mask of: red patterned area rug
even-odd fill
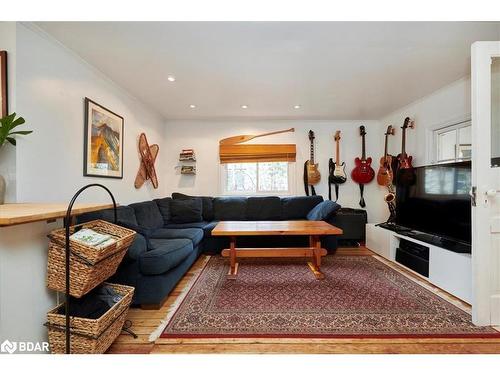
[[[217,256],[210,259],[184,298],[170,318],[160,338],[364,338],[455,337],[500,337],[497,331],[489,327],[477,327],[473,325],[469,314],[371,256],[328,256],[324,258],[322,269],[325,275],[325,280],[316,280],[304,261],[259,259],[241,262],[236,280],[227,280],[228,265],[227,260]]]

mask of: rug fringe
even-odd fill
[[[202,265],[199,270],[192,278],[190,281],[184,288],[174,303],[168,308],[165,318],[161,320],[160,324],[150,335],[148,341],[153,342],[157,340],[161,335],[165,329],[175,312],[184,299],[185,297],[196,281],[200,273],[201,273],[208,262],[212,256],[206,256],[202,263]]]

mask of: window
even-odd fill
[[[444,163],[471,159],[472,142],[471,139],[471,121],[466,121],[464,122],[442,128],[434,131],[434,155],[433,159],[435,163]]]
[[[222,186],[223,194],[230,195],[248,195],[271,194],[287,195],[291,194],[292,180],[291,163],[287,162],[250,162],[248,163],[230,163],[222,164]]]

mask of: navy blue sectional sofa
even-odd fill
[[[164,300],[202,252],[210,254],[219,254],[221,250],[229,246],[227,238],[211,236],[211,231],[220,220],[295,220],[304,219],[333,221],[335,212],[340,206],[330,201],[323,201],[322,196],[300,197],[191,197],[175,192],[171,198],[158,199],[118,207],[118,224],[136,231],[137,235],[112,280],[114,282],[134,286],[135,290],[133,303],[145,307],[160,307]],[[284,236],[252,237],[238,237],[238,247],[275,247],[308,246],[308,238],[303,236]],[[99,219],[113,222],[113,210],[108,209],[82,215],[77,218],[78,223]],[[323,247],[333,252],[337,247],[337,238],[333,236],[322,236],[321,241]]]

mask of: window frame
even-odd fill
[[[440,127],[432,130],[432,164],[443,164],[471,160],[471,158],[458,158],[458,152],[460,129],[466,128],[472,126],[471,119],[469,118],[464,120]],[[447,159],[439,160],[439,137],[440,135],[451,131],[455,131],[455,158],[451,159]]]
[[[253,191],[249,192],[239,191],[230,191],[226,189],[227,173],[227,164],[257,164],[261,162],[236,163],[221,163],[219,170],[219,191],[221,196],[267,196],[271,195],[276,196],[291,196],[295,194],[295,180],[296,172],[295,168],[296,162],[287,161],[288,172],[287,170],[288,177],[288,191]],[[259,175],[258,171],[259,169],[257,166],[257,177],[256,184],[257,190],[259,185]],[[267,163],[269,162],[262,161],[262,163]]]

